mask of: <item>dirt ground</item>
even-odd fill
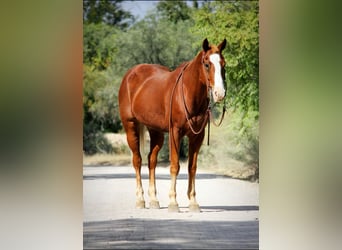
[[[142,182],[145,193],[146,209],[135,209],[135,173],[133,167],[107,166],[84,166],[83,172],[84,242],[84,249],[124,248],[129,249],[182,249],[186,248],[205,249],[258,249],[259,245],[259,184],[240,180],[234,179],[208,171],[198,170],[196,181],[197,200],[201,208],[201,213],[191,213],[188,208],[188,199],[186,194],[188,178],[186,167],[181,167],[177,180],[177,199],[180,209],[180,213],[169,213],[167,207],[169,202],[168,193],[170,185],[169,167],[160,167],[156,169],[157,197],[160,203],[160,209],[149,209],[148,186],[148,166],[142,166]]]

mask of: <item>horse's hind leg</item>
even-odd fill
[[[157,193],[156,189],[155,174],[155,170],[157,163],[157,157],[158,153],[162,147],[163,145],[164,138],[164,134],[160,132],[150,129],[149,128],[150,140],[151,138],[150,147],[150,151],[148,156],[149,178],[149,190],[150,204],[150,208],[154,208],[159,209],[160,207],[158,199],[157,201],[156,193]]]
[[[145,203],[143,194],[144,194],[142,185],[141,176],[141,168],[142,160],[140,152],[139,141],[139,124],[136,122],[130,122],[132,121],[123,123],[124,126],[126,131],[127,141],[133,155],[132,159],[133,165],[135,169],[136,175],[136,207],[139,208],[145,208]]]

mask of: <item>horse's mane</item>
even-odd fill
[[[195,61],[197,60],[200,55],[202,56],[203,51],[200,51],[192,60],[183,62],[176,68],[175,69],[174,71],[178,71],[183,68],[186,64],[190,64]]]

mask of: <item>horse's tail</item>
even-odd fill
[[[146,127],[141,123],[139,123],[139,138],[140,150],[140,154],[143,156],[145,153],[145,135]]]

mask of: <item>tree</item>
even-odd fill
[[[117,77],[110,74],[109,66],[113,63],[118,47],[116,47],[116,38],[122,31],[126,29],[134,22],[134,18],[130,13],[123,10],[119,4],[123,1],[118,0],[114,1],[104,0],[94,0],[86,1],[83,1],[83,19],[84,23],[83,28],[83,56],[84,60],[83,89],[83,149],[86,154],[93,154],[97,152],[112,152],[113,149],[103,135],[105,131],[117,132],[121,127],[121,123],[119,117],[117,103],[117,94],[118,90],[112,84],[117,82]]]
[[[217,1],[213,2],[205,2],[202,7],[192,13],[196,25],[192,28],[192,32],[208,38],[214,44],[220,42],[223,38],[227,38],[227,47],[223,52],[226,62],[227,95],[226,98],[228,105],[232,110],[231,123],[227,129],[236,132],[232,138],[236,142],[237,146],[242,148],[239,157],[243,157],[249,163],[258,165],[258,145],[259,141],[258,132],[259,106],[259,62],[258,58],[259,48],[258,32],[259,28],[258,15],[259,10],[258,1]]]
[[[83,0],[83,20],[85,24],[93,23],[95,24],[104,23],[118,27],[121,29],[125,29],[129,27],[134,21],[134,17],[131,13],[126,11],[122,9],[121,5],[120,5],[123,0]]]
[[[119,49],[115,46],[116,44],[116,37],[119,32],[117,28],[101,23],[97,24],[92,23],[88,24],[83,24],[83,63],[89,66],[93,71],[94,69],[103,70],[107,69],[109,65],[113,62],[115,53]]]
[[[114,87],[112,83],[114,82],[107,70],[105,71],[91,70],[88,66],[84,66],[83,69],[83,149],[86,154],[93,154],[97,152],[111,152],[112,148],[106,139],[104,138],[103,133],[107,131],[114,132],[118,132],[121,128],[121,122],[119,116],[117,101],[117,97],[118,89]]]
[[[174,23],[177,23],[178,21],[182,21],[190,19],[190,8],[187,6],[186,1],[182,0],[176,1],[171,1],[163,0],[158,2],[157,6],[157,10],[162,17],[165,18]]]
[[[175,24],[164,18],[158,18],[158,13],[156,14],[151,14],[141,21],[132,26],[127,32],[123,33],[118,37],[116,46],[120,48],[116,55],[117,60],[111,66],[112,70],[122,76],[131,67],[137,64],[144,63],[160,64],[168,67],[173,70],[183,62],[190,60],[195,56],[198,51],[192,48],[192,44],[195,42],[196,38],[192,33],[188,32],[192,24],[191,20],[181,21]]]

